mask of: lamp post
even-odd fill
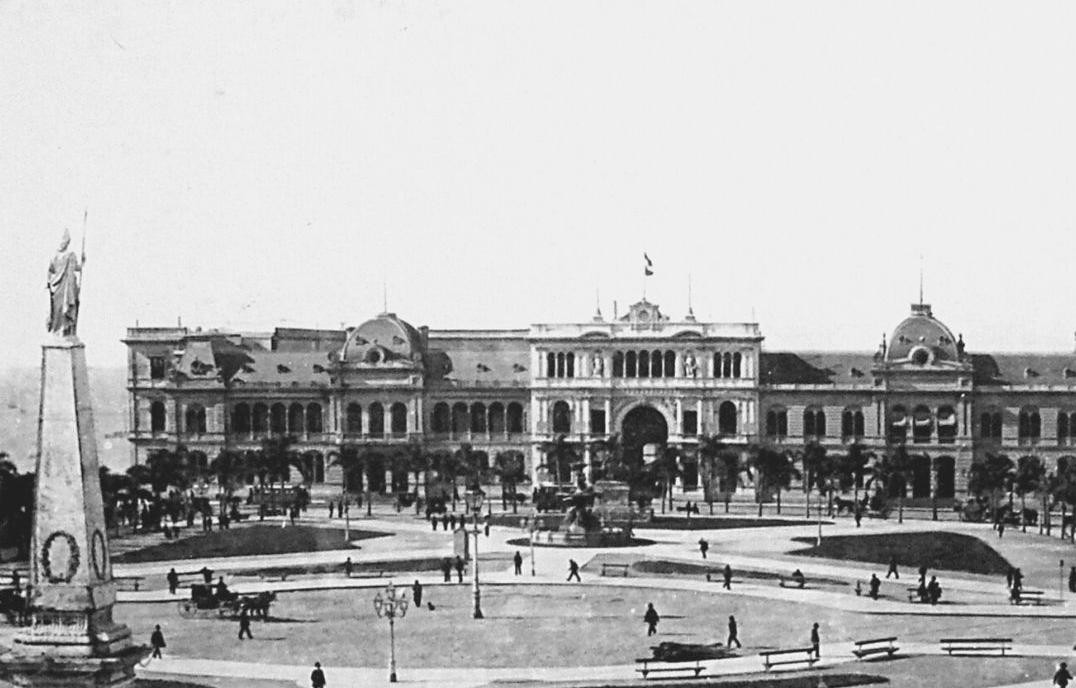
[[[481,610],[480,601],[478,546],[480,532],[479,525],[479,518],[484,496],[479,488],[466,493],[465,498],[468,509],[472,512],[474,520],[474,548],[471,553],[472,561],[473,618],[478,619],[484,618]]]
[[[393,683],[397,682],[394,634],[394,620],[398,615],[401,619],[405,616],[409,602],[406,593],[398,596],[395,587],[390,583],[384,590],[384,598],[379,591],[373,601],[375,612],[379,618],[388,618],[390,631],[390,647],[389,682]]]

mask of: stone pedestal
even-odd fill
[[[112,609],[116,599],[104,519],[95,438],[84,347],[74,336],[52,338],[43,348],[34,520],[29,583],[32,587],[30,625],[17,635],[13,652],[0,658],[0,676],[20,686],[113,686],[132,681],[135,663],[147,653],[144,648],[133,646],[129,628],[112,620]]]

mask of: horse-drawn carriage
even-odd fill
[[[253,617],[267,618],[271,604],[276,598],[276,592],[262,592],[255,595],[243,595],[225,590],[220,590],[218,586],[203,584],[193,584],[191,588],[191,599],[178,602],[179,613],[182,617],[187,618],[214,616],[233,618],[239,617],[244,610]]]

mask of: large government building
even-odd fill
[[[416,440],[430,450],[455,450],[464,442],[491,455],[506,449],[523,450],[533,479],[543,481],[541,447],[560,436],[582,447],[616,432],[627,446],[666,443],[684,448],[683,484],[688,490],[699,481],[691,450],[703,436],[720,436],[730,447],[766,443],[792,451],[814,440],[836,453],[857,442],[880,454],[904,443],[914,461],[908,497],[941,502],[964,496],[969,466],[991,452],[1039,456],[1051,470],[1059,458],[1076,452],[1076,353],[988,354],[965,350],[964,342],[919,302],[874,352],[767,351],[757,323],[703,323],[691,314],[674,320],[644,298],[620,316],[563,324],[538,324],[519,330],[430,330],[386,312],[346,331],[279,328],[266,335],[201,329],[136,327],[128,330],[129,435],[136,463],[158,450],[183,446],[205,459],[222,450],[255,450],[272,435],[293,435],[317,482],[340,483],[342,473],[335,459],[348,447],[405,445]],[[386,470],[385,480],[370,478],[372,490],[405,489],[409,476]]]

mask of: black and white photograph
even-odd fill
[[[1076,687],[1076,109],[1076,4],[1065,1],[697,0],[0,0],[0,688],[615,688]]]

